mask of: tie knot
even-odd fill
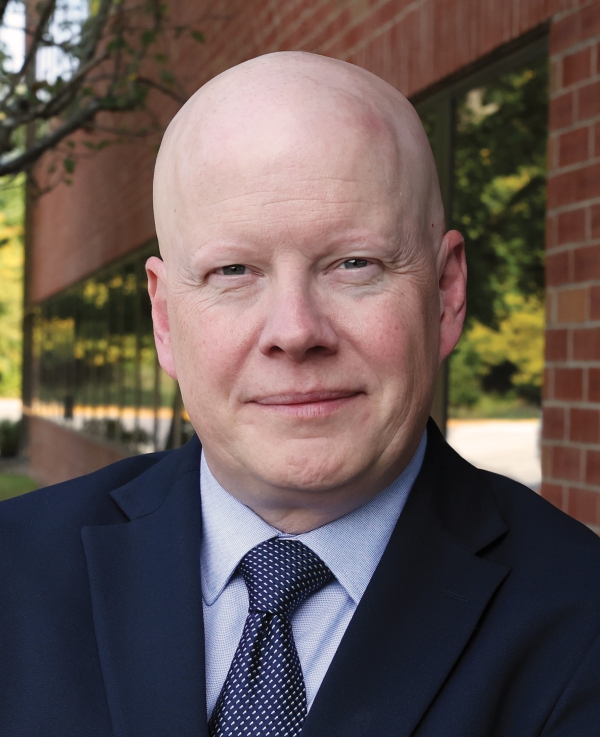
[[[295,540],[273,538],[258,545],[247,553],[242,560],[239,568],[248,589],[250,611],[284,614],[288,616],[310,595],[332,579],[333,575],[325,563],[302,542]]]

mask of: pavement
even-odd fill
[[[533,420],[450,420],[448,424],[447,439],[450,444],[458,453],[477,467],[496,472],[512,478],[537,491],[541,483],[540,439],[541,422],[538,418]]]
[[[17,421],[21,418],[22,406],[20,399],[6,398],[0,398],[0,422],[7,419],[13,422]]]

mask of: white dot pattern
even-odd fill
[[[222,690],[209,723],[209,737],[295,737],[299,734],[307,712],[306,692],[300,663],[293,637],[290,618],[295,609],[309,596],[333,578],[331,571],[321,559],[300,541],[274,538],[266,541],[255,547],[242,559],[239,568],[248,589],[249,609],[243,632]]]

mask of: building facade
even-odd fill
[[[281,50],[306,50],[353,62],[382,77],[414,101],[431,135],[447,207],[451,213],[453,193],[454,111],[465,93],[511,70],[543,64],[549,71],[549,114],[547,122],[546,288],[547,322],[542,444],[543,496],[592,527],[600,528],[600,1],[579,0],[257,0],[187,3],[177,0],[171,4],[173,16],[202,27],[205,45],[182,41],[172,52],[176,73],[190,93],[221,71],[260,54]],[[32,467],[40,479],[50,483],[89,471],[126,455],[180,444],[191,432],[176,385],[156,366],[142,261],[156,250],[151,197],[152,170],[157,140],[147,140],[108,148],[78,165],[72,187],[60,186],[33,203],[28,218],[27,302],[32,328],[31,356],[27,368],[25,400]],[[161,101],[160,114],[165,125],[177,110]]]

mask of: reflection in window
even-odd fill
[[[548,102],[547,53],[540,53],[492,75],[481,73],[474,84],[461,83],[417,105],[434,150],[447,211],[448,225],[461,231],[465,237],[469,274],[467,296],[467,323],[461,340],[450,361],[449,393],[450,415],[456,417],[538,416],[541,399],[544,329],[544,252],[546,159]]]
[[[131,452],[149,452],[179,445],[191,436],[192,429],[182,405],[177,385],[159,366],[153,339],[151,312],[144,265],[147,258],[157,252],[153,244],[38,305],[34,338],[34,414],[41,416]]]

